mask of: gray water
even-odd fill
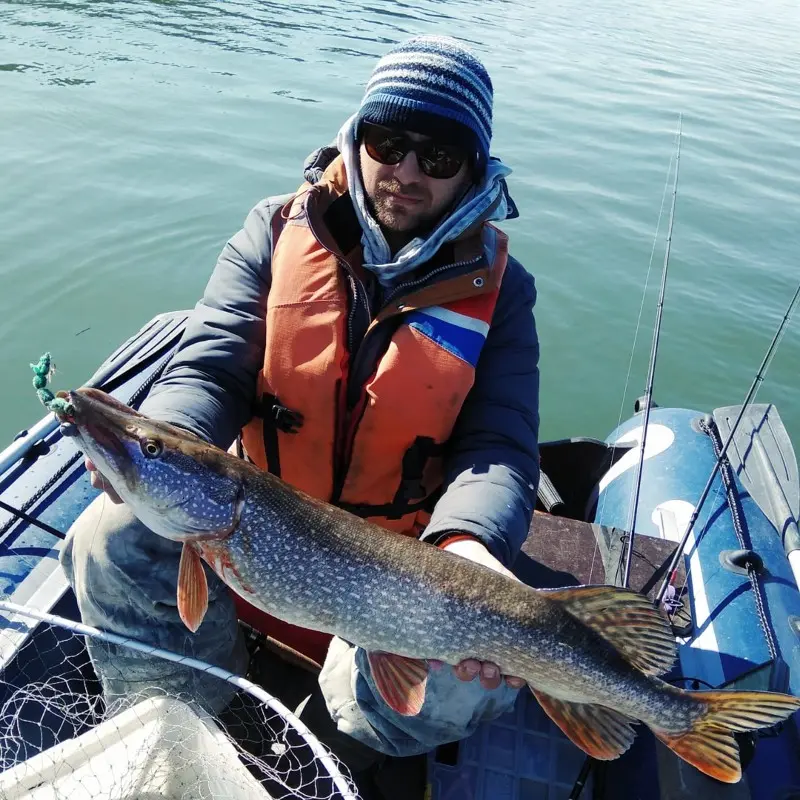
[[[523,216],[505,225],[514,253],[537,278],[542,381],[542,438],[582,435],[605,437],[644,388],[669,205],[667,193],[627,396],[623,401],[630,354],[675,141],[678,114],[683,113],[683,148],[672,252],[655,391],[658,403],[703,409],[741,401],[800,275],[798,252],[800,208],[800,7],[790,0],[603,2],[498,0],[313,2],[138,0],[50,2],[0,0],[0,371],[3,388],[0,443],[43,414],[31,386],[28,363],[50,349],[58,366],[55,388],[77,386],[123,340],[160,312],[194,305],[224,244],[259,198],[297,188],[305,155],[331,139],[357,105],[375,60],[400,39],[422,32],[458,35],[485,61],[495,84],[495,152],[515,170],[508,183]],[[797,402],[800,318],[786,336],[759,397],[776,403],[796,443],[800,445],[800,406]]]

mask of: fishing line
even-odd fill
[[[661,286],[654,329],[654,343],[648,368],[648,375],[645,392],[646,406],[641,438],[639,444],[640,452],[636,476],[629,493],[628,538],[623,537],[623,546],[620,552],[614,579],[616,584],[622,578],[622,585],[627,586],[629,582],[630,565],[633,552],[633,536],[643,460],[645,456],[646,441],[655,365],[655,356],[660,328],[661,314],[670,246],[676,198],[682,128],[682,115],[679,114],[674,150],[669,163],[663,191],[661,205],[643,292],[634,338],[617,426],[617,430],[621,424],[625,401],[629,384],[636,344],[641,323],[652,266],[672,170],[673,158],[675,162],[675,175],[672,195],[673,199]],[[602,518],[607,498],[605,494],[601,511]],[[625,563],[624,576],[620,573]],[[631,509],[634,509],[631,522]]]
[[[359,800],[358,794],[343,775],[331,755],[306,725],[279,700],[254,683],[239,675],[195,658],[178,654],[134,639],[103,631],[96,628],[45,612],[35,610],[0,599],[0,611],[21,615],[57,627],[110,644],[119,645],[149,656],[155,656],[183,666],[191,667],[222,679],[253,697],[277,713],[300,734],[315,756],[324,767],[344,800]]]
[[[644,463],[655,376],[666,287],[677,196],[682,136],[682,115],[679,115],[679,123],[675,164],[675,173],[672,194],[672,201],[660,288],[646,385],[640,449],[635,478],[633,482],[634,494],[628,517],[628,531],[629,539],[626,551],[623,586],[627,587],[629,582]]]
[[[657,223],[656,231],[653,240],[649,262],[633,339],[622,398],[619,410],[617,428],[621,425],[622,421],[636,347],[641,324],[654,257],[660,231],[660,227],[663,216],[667,193],[669,185],[675,151],[673,151],[670,156]],[[601,510],[601,518],[604,513],[607,496],[604,495]]]

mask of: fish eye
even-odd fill
[[[141,441],[141,450],[145,457],[150,458],[157,458],[163,453],[163,444],[157,439],[148,438]]]

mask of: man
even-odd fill
[[[538,343],[532,311],[535,300],[534,280],[507,252],[507,237],[490,223],[517,215],[503,181],[510,170],[490,155],[493,86],[483,64],[452,38],[416,37],[391,50],[376,66],[358,111],[342,127],[335,147],[322,148],[306,165],[306,182],[293,194],[260,202],[225,248],[168,370],[153,388],[141,411],[188,429],[226,449],[235,441],[240,454],[311,494],[369,518],[400,535],[412,535],[504,573],[519,549],[530,525],[538,477]],[[151,533],[124,508],[95,502],[72,529],[62,559],[85,621],[241,672],[248,666],[229,591],[211,575],[209,611],[195,635],[178,618],[175,595],[180,547]],[[470,734],[480,722],[509,710],[522,681],[471,659],[453,667],[432,663],[423,708],[416,717],[404,717],[391,710],[377,692],[363,651],[335,638],[327,649],[319,680],[327,711],[340,732],[373,750],[398,756],[421,753]],[[93,647],[92,656],[108,698],[153,686],[201,698],[217,711],[229,701],[214,678],[120,649]],[[104,485],[93,470],[93,485]]]

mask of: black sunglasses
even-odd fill
[[[401,131],[367,122],[362,122],[362,140],[369,156],[383,165],[395,165],[401,162],[410,150],[414,152],[421,170],[427,176],[437,179],[445,179],[452,178],[457,174],[468,157],[467,151],[457,145],[441,144],[431,139],[417,142],[412,140]]]

